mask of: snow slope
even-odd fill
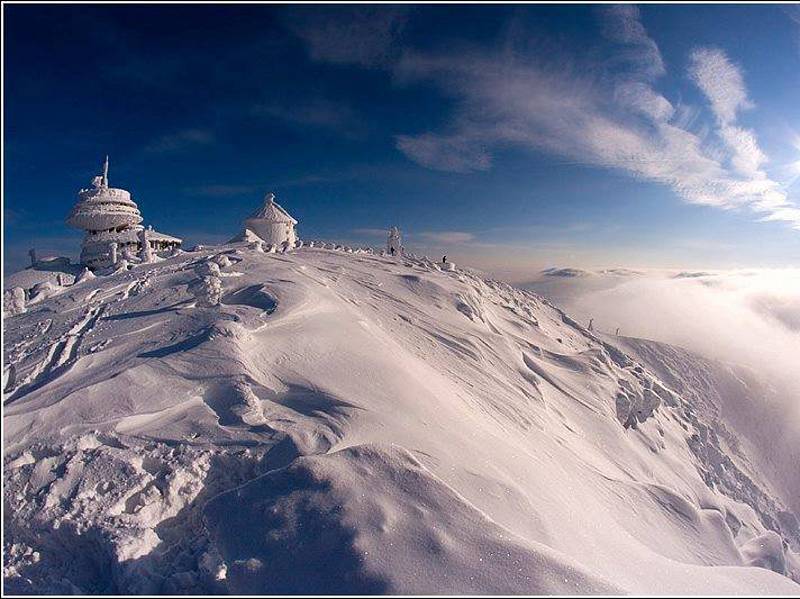
[[[589,332],[540,297],[460,270],[445,270],[426,260],[306,248],[287,254],[267,254],[245,242],[209,248],[76,284],[5,321],[4,363],[10,365],[4,396],[5,592],[166,593],[429,593],[800,593],[800,531],[782,493],[753,464],[751,440],[739,443],[735,427],[727,427],[719,404],[726,399],[698,383],[695,356],[660,344],[630,340],[620,347]]]

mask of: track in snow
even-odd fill
[[[66,333],[50,346],[46,356],[37,366],[22,385],[14,390],[5,403],[10,404],[19,397],[40,387],[67,372],[77,360],[80,347],[85,336],[91,332],[106,307],[102,304],[98,304],[88,308],[81,319]]]

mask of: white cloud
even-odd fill
[[[764,221],[784,221],[794,223],[800,222],[800,208],[790,207],[776,207],[778,208],[771,209],[768,214],[760,219]]]
[[[720,128],[719,134],[724,142],[732,152],[731,161],[732,166],[738,171],[744,175],[758,175],[761,166],[767,161],[767,157],[761,150],[754,134],[752,131],[729,125]]]
[[[698,48],[691,54],[690,76],[709,100],[712,110],[722,125],[735,121],[739,111],[753,107],[752,102],[748,99],[747,92],[743,77],[738,67],[731,62],[723,51],[715,48]]]
[[[504,58],[476,54],[472,56],[406,57],[400,67],[403,77],[432,80],[451,92],[457,91],[461,99],[460,111],[446,132],[401,136],[398,147],[413,159],[430,168],[460,171],[486,169],[490,163],[489,149],[514,145],[559,155],[587,164],[624,169],[638,176],[688,188],[692,174],[702,173],[704,179],[723,176],[719,165],[701,152],[701,139],[671,124],[630,115],[629,105],[614,105],[604,89],[591,81],[574,74],[554,72],[529,61],[506,62]],[[640,108],[642,112],[664,116],[668,102],[649,88],[644,95],[635,85],[621,95]],[[424,153],[409,150],[422,146]]]
[[[731,62],[723,51],[713,48],[698,48],[691,53],[689,72],[691,78],[707,98],[718,123],[718,134],[730,154],[731,167],[743,175],[748,176],[761,177],[760,168],[768,159],[759,147],[754,133],[736,125],[738,113],[754,106],[749,99],[743,76],[739,68]]]
[[[455,245],[468,243],[474,239],[474,235],[468,232],[454,231],[429,231],[420,233],[417,235],[427,242],[439,244],[450,244]]]
[[[615,90],[615,98],[618,103],[629,107],[637,112],[658,122],[666,122],[672,117],[675,111],[671,103],[661,95],[655,92],[649,85],[640,82],[630,81],[618,85]]]
[[[665,68],[661,54],[655,41],[649,36],[640,19],[640,12],[637,6],[631,4],[605,5],[599,9],[603,18],[604,32],[607,38],[620,45],[622,49],[614,57],[616,61],[623,61],[646,77],[656,77],[665,73]]]
[[[598,76],[590,69],[571,68],[566,62],[558,63],[504,49],[500,54],[482,49],[440,54],[406,53],[396,66],[395,75],[400,84],[433,83],[446,95],[455,98],[456,110],[443,130],[396,136],[398,149],[425,168],[462,173],[490,169],[493,152],[512,146],[563,157],[583,164],[620,170],[634,177],[668,185],[687,202],[729,209],[750,208],[764,220],[781,220],[800,230],[800,220],[782,185],[769,178],[762,167],[767,160],[752,131],[740,127],[735,120],[739,111],[751,107],[740,70],[719,50],[701,48],[692,53],[690,75],[707,97],[716,118],[711,124],[698,124],[698,111],[681,105],[676,107],[652,86],[651,79],[664,70],[659,51],[640,23],[634,6],[604,8],[606,33],[617,49],[609,61],[627,66],[612,77]],[[643,61],[630,59],[631,46],[647,50]]]
[[[690,75],[707,98],[718,123],[717,134],[726,148],[732,171],[744,179],[736,182],[732,196],[732,203],[739,204],[746,203],[755,211],[763,214],[760,221],[784,221],[800,231],[800,210],[789,201],[785,188],[778,183],[770,179],[762,167],[768,159],[759,146],[754,132],[737,125],[738,113],[754,107],[749,99],[743,76],[738,66],[732,63],[722,50],[711,48],[700,48],[693,52],[691,58]]]
[[[397,136],[397,147],[410,158],[421,165],[431,169],[463,173],[482,170],[488,170],[491,166],[491,157],[481,146],[480,140],[472,140],[466,135],[457,135],[446,137],[430,134],[423,134],[416,136],[401,135]]]

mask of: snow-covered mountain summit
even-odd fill
[[[424,593],[428,592],[555,593],[800,593],[800,528],[785,499],[754,466],[747,439],[725,417],[724,403],[731,395],[758,403],[758,387],[737,370],[664,345],[644,341],[596,336],[536,295],[424,260],[305,248],[287,254],[263,253],[246,242],[209,248],[76,283],[5,320],[4,461],[6,592]]]

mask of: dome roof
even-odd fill
[[[78,194],[79,199],[68,216],[67,223],[76,228],[87,230],[105,230],[125,226],[132,226],[141,223],[143,219],[137,205],[132,199],[129,191],[108,187],[108,159],[106,159],[103,175],[94,177],[91,188],[81,190]]]
[[[263,206],[248,217],[247,221],[258,220],[273,223],[286,223],[297,224],[298,221],[289,215],[275,200],[275,194],[270,192],[265,197],[265,202]]]

